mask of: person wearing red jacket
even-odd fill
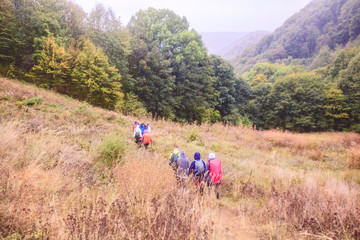
[[[205,182],[207,182],[208,189],[209,195],[210,193],[210,187],[214,185],[215,186],[215,190],[217,201],[219,198],[219,193],[218,189],[220,184],[221,184],[222,174],[221,162],[219,158],[218,160],[215,155],[215,153],[210,153],[209,156],[209,160],[207,164],[206,163],[205,178]]]
[[[141,140],[145,147],[146,150],[148,146],[152,140],[150,135],[147,130],[145,130]]]

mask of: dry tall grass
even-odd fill
[[[220,124],[198,126],[146,119],[139,120],[149,123],[153,130],[151,134],[154,141],[151,151],[138,150],[132,140],[130,129],[135,118],[123,116],[117,113],[96,108],[60,95],[11,80],[0,79],[0,237],[7,239],[360,239],[360,182],[359,155],[360,135],[352,133],[321,133],[303,134],[275,131],[254,131],[249,128],[224,126]],[[192,161],[194,152],[200,152],[205,161],[209,152],[215,152],[222,161],[224,177],[220,190],[221,202],[217,205],[213,191],[211,196],[197,196],[190,180],[188,188],[178,188],[167,159],[175,144],[179,145]],[[107,151],[108,136],[122,136],[126,141],[119,143],[119,153],[109,165],[99,159],[100,151]]]

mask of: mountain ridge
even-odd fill
[[[293,63],[298,64],[310,65],[319,52],[324,47],[328,47],[332,52],[338,47],[342,47],[350,42],[357,41],[360,33],[360,1],[356,0],[314,0],[301,10],[289,18],[278,28],[271,34],[264,37],[256,44],[246,49],[238,56],[230,60],[237,73],[241,74],[251,69],[256,63],[261,62],[282,63],[289,64]]]

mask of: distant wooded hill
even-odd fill
[[[228,60],[242,53],[243,50],[257,43],[261,38],[270,33],[265,31],[258,31],[256,32],[207,32],[201,33],[202,39],[208,50],[210,54],[215,54],[220,56]]]
[[[359,38],[360,28],[360,0],[314,0],[303,9],[291,17],[279,28],[273,33],[263,38],[256,44],[246,49],[238,56],[230,61],[239,75],[251,69],[256,63],[261,62],[281,63],[290,64],[303,64],[309,66],[313,65],[313,68],[324,66],[332,62],[328,57],[322,57],[325,59],[319,59],[317,54],[322,53],[323,56],[330,56],[337,48],[341,48],[347,45],[356,45],[360,42]]]

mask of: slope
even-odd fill
[[[314,0],[303,9],[285,21],[285,23],[272,34],[265,37],[257,44],[247,49],[240,55],[232,59],[231,62],[238,73],[242,73],[248,70],[258,62],[276,62],[310,64],[322,48],[327,47],[333,52],[338,46],[342,47],[349,43],[354,42],[359,43],[357,39],[360,33],[360,1],[356,0]]]
[[[202,36],[202,40],[208,50],[209,54],[215,54],[221,56],[236,43],[240,39],[248,34],[247,32],[203,32],[199,34]]]
[[[247,128],[224,126],[220,124],[197,126],[143,118],[139,121],[151,123],[154,142],[150,151],[137,149],[132,139],[131,127],[136,118],[97,108],[61,95],[12,80],[0,78],[0,237],[7,239],[159,239],[281,239],[288,238],[305,239],[318,236],[333,238],[356,238],[360,224],[360,211],[358,205],[360,201],[360,150],[360,135],[351,133],[294,134],[286,132],[270,131],[258,132]],[[222,161],[224,177],[220,190],[221,199],[217,204],[213,192],[198,197],[190,178],[186,189],[178,188],[167,159],[175,143],[188,154],[190,160],[196,150],[202,154],[202,159],[206,160],[208,152],[215,152]]]
[[[207,32],[201,33],[202,39],[208,50],[209,54],[213,54],[218,55],[228,60],[242,53],[242,51],[251,46],[257,43],[261,38],[270,33],[265,31],[258,31],[254,32]]]

